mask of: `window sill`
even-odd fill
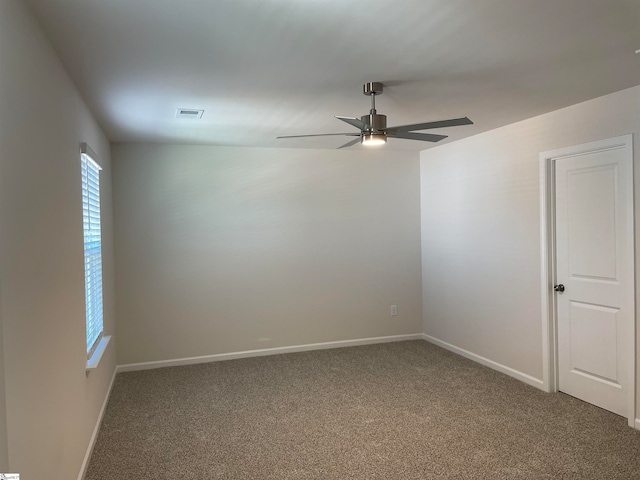
[[[91,357],[87,360],[86,371],[88,374],[91,370],[95,370],[97,368],[102,357],[111,338],[111,336],[103,336]]]

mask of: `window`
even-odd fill
[[[86,145],[82,143],[81,154],[83,220],[84,252],[85,291],[86,309],[86,339],[87,357],[91,358],[98,347],[103,335],[103,307],[102,284],[102,257],[101,234],[100,205],[100,172],[101,168],[95,160],[96,156]]]

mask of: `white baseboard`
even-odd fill
[[[152,369],[166,367],[190,365],[228,360],[299,352],[374,344],[423,339],[423,334],[419,333],[415,334],[410,334],[349,340],[319,343],[245,351],[176,359],[119,365],[116,369],[116,373]]]
[[[84,480],[89,463],[95,444],[101,424],[106,408],[116,376],[117,368],[115,368],[107,391],[93,431],[89,443],[78,477],[78,480]]]
[[[427,341],[457,354],[481,364],[505,374],[517,379],[523,382],[538,388],[544,390],[544,386],[542,380],[496,362],[443,341],[425,334],[423,334],[422,338]]]

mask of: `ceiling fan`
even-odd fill
[[[359,129],[360,133],[339,133],[281,136],[276,138],[293,138],[327,136],[347,136],[356,137],[338,148],[345,148],[360,143],[367,146],[380,145],[385,144],[390,136],[392,138],[436,142],[448,137],[443,135],[414,132],[418,130],[422,130],[474,124],[468,117],[390,127],[386,127],[386,115],[378,114],[375,107],[375,96],[383,93],[383,84],[379,82],[370,82],[363,85],[363,93],[371,97],[371,109],[369,114],[356,118],[340,116],[334,117]]]

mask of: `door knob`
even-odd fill
[[[564,292],[565,290],[565,286],[563,284],[559,284],[554,286],[554,290],[557,292]]]

